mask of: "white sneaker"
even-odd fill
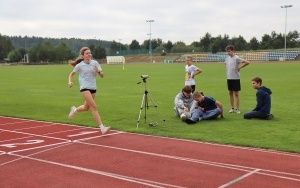
[[[174,107],[173,109],[176,116],[179,116],[178,109],[177,111],[177,107]]]
[[[233,108],[229,110],[229,113],[234,113],[234,109]]]
[[[111,127],[102,127],[104,128],[100,128],[102,134],[105,134],[110,131]]]
[[[72,106],[70,110],[70,112],[68,116],[69,119],[72,119],[74,116],[76,112],[75,109],[76,111],[76,107],[74,106]]]
[[[185,114],[184,113],[180,115],[180,118],[183,120],[181,121],[185,121],[187,118]]]
[[[234,111],[238,114],[240,114],[241,113],[239,109],[237,109]]]
[[[186,117],[187,118],[191,118],[191,117],[190,113],[185,111],[184,114]]]

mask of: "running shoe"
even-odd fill
[[[76,112],[76,107],[74,106],[72,106],[70,110],[70,112],[68,116],[69,119],[72,119],[74,116]]]
[[[234,113],[234,109],[233,108],[229,110],[229,113]]]
[[[241,113],[239,109],[237,109],[234,111],[238,114],[240,114]]]
[[[101,132],[103,135],[110,131],[111,127],[105,127],[105,126],[102,128],[100,128]]]

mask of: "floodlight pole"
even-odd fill
[[[285,42],[284,47],[285,51],[284,60],[286,60],[286,56],[287,58],[286,53],[286,35],[287,21],[287,8],[289,8],[293,6],[291,5],[283,5],[285,6],[281,6],[281,8],[285,8],[286,9],[285,24]]]
[[[120,56],[121,50],[121,40],[123,39],[119,39],[120,47],[119,54]]]
[[[152,63],[152,51],[151,38],[151,23],[155,21],[153,20],[146,20],[146,22],[149,22],[150,26],[150,33],[148,35],[150,36],[149,47],[150,63]]]

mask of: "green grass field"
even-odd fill
[[[195,125],[187,125],[174,115],[173,108],[175,95],[182,89],[184,82],[184,64],[126,64],[124,71],[120,65],[102,65],[105,75],[104,79],[98,78],[97,83],[98,87],[96,99],[101,117],[105,125],[109,125],[116,130],[179,138],[225,144],[263,148],[300,153],[300,125],[299,121],[300,111],[299,101],[300,93],[299,85],[300,77],[300,62],[275,62],[271,63],[254,63],[241,70],[241,78],[242,90],[240,94],[241,104],[241,114],[228,114],[229,102],[225,73],[225,66],[221,63],[212,64],[194,63],[204,71],[196,77],[196,90],[203,91],[205,95],[212,96],[223,104],[225,112],[225,118],[214,121],[202,121]],[[77,106],[84,103],[79,91],[77,76],[74,77],[74,85],[73,89],[68,89],[68,76],[73,67],[66,65],[47,65],[43,66],[0,66],[0,115],[87,126],[97,127],[90,112],[78,113],[73,120],[66,119],[71,105]],[[251,79],[256,76],[261,76],[264,85],[272,89],[272,112],[276,118],[272,121],[256,120],[244,120],[242,114],[255,108],[255,91],[251,86]],[[143,74],[149,75],[146,85],[150,95],[158,107],[153,107],[152,100],[148,100],[150,106],[147,112],[147,123],[145,123],[143,108],[138,129],[137,120],[145,88],[145,83],[136,84],[142,80],[139,76]],[[154,127],[148,126],[149,122],[156,122],[159,124]],[[166,120],[164,124],[162,119]]]

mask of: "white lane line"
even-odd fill
[[[85,127],[82,127],[80,128],[67,130],[54,132],[43,134],[44,135],[50,135],[63,133],[72,132],[79,131],[85,129]]]
[[[50,148],[37,152],[34,153],[27,156],[31,156],[34,155],[48,151],[64,146],[71,144],[70,142],[66,143],[66,142],[62,143],[58,143],[61,144],[55,147],[51,148]],[[4,166],[4,165],[12,163],[20,160],[24,158],[20,157],[19,158],[9,161],[8,161],[4,163],[0,164],[0,166]],[[13,154],[13,152],[12,152],[7,152],[9,153],[5,153],[12,156],[16,156],[11,154]]]
[[[182,139],[166,137],[157,136],[153,135],[147,135],[135,133],[124,132],[124,133],[142,136],[149,137],[154,137],[164,139],[179,140],[177,141],[191,142],[201,144],[218,146],[223,147],[233,148],[245,150],[261,152],[268,153],[274,153],[280,155],[284,155],[296,157],[300,157],[300,155],[299,154],[284,152],[272,150],[258,148],[254,148],[239,146],[227,145],[215,143],[204,142],[192,140]],[[22,120],[27,122],[29,121],[45,123],[54,123],[54,124],[70,126],[75,127],[79,127],[78,125],[74,125],[61,123],[52,122],[42,121],[33,120],[20,118],[16,118],[4,116],[0,116],[0,118],[7,118],[11,119]],[[95,129],[96,128],[90,127],[84,127],[87,128]],[[22,122],[15,122],[18,123],[24,123]],[[123,131],[118,131],[121,132]],[[13,124],[12,122],[11,124]]]
[[[60,140],[65,141],[69,139],[66,139],[54,137],[41,135],[40,135],[28,133],[17,131],[10,130],[6,130],[0,129],[0,131],[6,132],[15,133],[23,135],[27,135],[40,137],[45,138]]]
[[[0,145],[0,147],[3,147],[12,148],[16,147],[20,145],[30,145],[42,143],[45,141],[43,140],[25,140],[27,141],[20,143],[22,142],[16,143],[4,144]]]
[[[215,166],[217,167],[230,169],[234,170],[247,172],[251,171],[255,171],[257,168],[250,167],[223,163],[216,162],[203,160],[197,159],[188,158],[170,155],[155,153],[148,152],[142,151],[116,147],[97,144],[87,143],[78,141],[78,143],[95,146],[113,149],[130,152],[148,155],[166,158],[178,160],[191,162],[201,164],[205,164],[211,166]],[[267,173],[263,174],[265,175],[279,178],[300,181],[300,179],[295,179],[284,176],[288,173],[283,172],[260,169],[260,172],[256,172],[261,174],[261,171],[268,172],[270,172],[269,174]],[[291,176],[299,177],[299,174],[295,174],[289,173],[290,177]],[[280,175],[275,175],[271,173],[282,174]]]
[[[98,131],[83,131],[77,134],[69,135],[67,136],[69,137],[73,137],[85,135],[89,134],[98,133],[100,132]]]
[[[282,151],[271,150],[267,149],[255,148],[239,146],[228,145],[215,143],[205,142],[198,141],[194,140],[183,139],[177,138],[165,137],[153,135],[148,135],[136,133],[124,132],[125,133],[140,136],[157,138],[170,140],[174,140],[188,142],[196,143],[200,144],[216,146],[228,148],[232,148],[237,149],[246,150],[260,152],[274,154],[290,156],[295,157],[299,157],[300,159],[300,154],[294,153],[290,153]]]
[[[211,145],[222,147],[225,147],[239,149],[253,151],[268,153],[272,153],[280,155],[285,155],[295,157],[300,157],[300,155],[291,153],[264,149],[257,148],[253,148],[238,146],[225,145],[213,143],[203,142],[191,140],[173,138],[163,137],[152,135],[146,135],[135,133],[130,133],[126,132],[118,131],[119,133],[123,133],[141,136],[148,137],[152,137],[156,138],[174,140],[187,142],[191,142],[200,144]],[[282,172],[278,171],[265,170],[261,169],[266,172],[280,174],[294,176],[300,176],[300,175],[296,174]],[[284,176],[279,176],[271,174],[266,173],[258,172],[258,174],[262,174],[264,175],[277,177],[285,179],[289,179],[297,181],[300,181],[299,179],[289,178],[288,178]],[[236,167],[241,169],[238,170],[248,171],[242,169],[254,169],[250,167],[245,167],[237,165],[226,164],[222,164],[226,167],[231,166]],[[221,164],[223,163],[211,162],[206,162],[202,164]],[[64,125],[77,127],[79,126],[74,125],[55,123],[59,125]],[[91,139],[96,137],[91,137],[93,138],[88,138],[80,139],[81,141]],[[96,128],[89,127],[88,128],[94,129]],[[12,118],[15,119],[21,119],[19,118]],[[40,121],[35,121],[35,122],[39,122]],[[39,135],[34,135],[37,136],[41,136]],[[101,137],[102,136],[97,136],[97,137]],[[41,121],[41,122],[46,123],[42,121]],[[101,146],[104,147],[106,146]]]
[[[74,142],[84,141],[89,140],[96,138],[105,137],[114,135],[123,134],[122,132],[113,132],[115,133],[111,133],[103,135],[99,135],[97,136],[84,138],[80,139],[74,140]]]
[[[55,124],[52,123],[52,124],[47,123],[49,124],[43,124],[30,127],[26,127],[17,129],[13,129],[16,131],[19,131],[31,129],[40,128],[49,127]],[[35,123],[37,122],[32,122]]]
[[[34,138],[32,137],[36,138],[36,136],[29,136],[25,137],[17,138],[6,140],[0,141],[0,143],[5,142],[17,141],[23,139],[21,140],[25,139]]]
[[[224,188],[229,186],[247,177],[259,171],[261,169],[256,169],[248,173],[233,180],[217,188]]]
[[[270,176],[278,178],[285,179],[289,180],[296,181],[300,182],[300,179],[288,177],[282,176],[280,175],[270,174],[263,172],[258,172],[257,174],[268,176]],[[288,175],[292,176],[296,176],[300,177],[300,175],[290,174]],[[275,173],[279,173],[277,172],[272,172]],[[288,174],[286,173],[281,173],[284,174]]]
[[[45,145],[40,146],[36,147],[32,147],[24,149],[19,150],[15,150],[8,153],[13,153],[26,151],[30,150],[37,149],[45,148],[58,145],[67,143],[71,143],[72,142],[71,140],[67,140],[67,141],[57,143]]]
[[[163,188],[167,186],[169,187],[180,188],[184,188],[184,187],[168,184],[153,181],[145,180],[147,179],[142,179],[126,176],[121,175],[107,172],[91,169],[86,168],[77,166],[60,163],[46,160],[36,158],[25,156],[14,154],[11,155],[17,156],[21,158],[24,158],[41,162],[54,165],[60,166],[68,168],[82,171],[95,174],[101,175],[113,178],[131,182],[148,186],[158,188]]]

